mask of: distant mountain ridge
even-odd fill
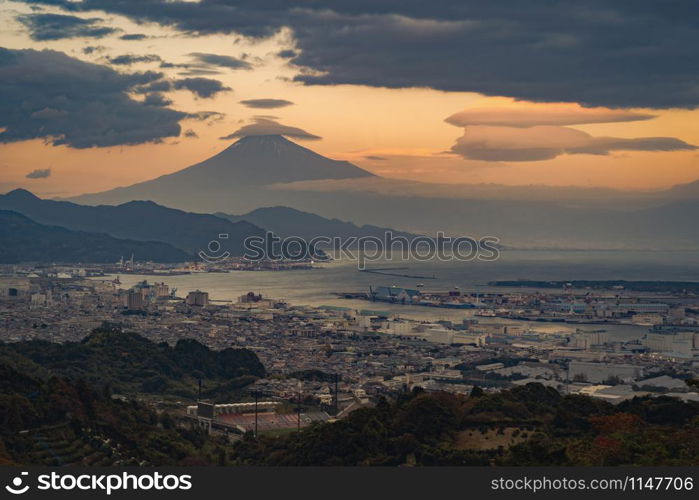
[[[299,213],[278,215],[287,222],[287,227],[260,208],[282,206],[332,219],[350,220],[360,228],[365,223],[365,229],[389,227],[400,231],[434,236],[440,231],[452,236],[498,237],[503,245],[513,248],[639,249],[695,249],[699,247],[699,234],[693,221],[699,218],[699,182],[680,185],[668,190],[640,193],[609,190],[588,190],[586,195],[575,195],[573,188],[563,189],[554,197],[551,192],[555,187],[520,187],[528,196],[519,196],[515,187],[472,189],[462,197],[457,197],[458,185],[450,195],[441,196],[438,189],[426,189],[430,184],[378,177],[348,163],[329,160],[280,136],[245,137],[212,158],[178,172],[132,186],[74,198],[83,204],[118,203],[144,199],[192,211],[246,215],[226,217],[230,220],[247,220],[288,235],[292,226],[303,219]],[[316,225],[325,231],[352,232],[356,229],[317,219],[308,219],[312,232],[300,224],[292,229],[300,236],[314,236]]]
[[[360,226],[353,223],[335,218],[329,219],[316,214],[282,206],[263,207],[241,215],[232,215],[218,212],[213,215],[236,222],[244,220],[269,230],[281,237],[296,236],[308,241],[317,236],[348,238],[353,237],[357,238],[370,236],[379,238],[383,240],[387,232],[391,232],[394,237],[404,237],[411,240],[421,235],[396,230],[389,228],[365,224]]]
[[[697,180],[692,182],[683,184],[679,184],[674,186],[665,192],[667,194],[671,197],[677,199],[690,199],[699,200],[699,180]]]
[[[111,263],[116,262],[122,257],[135,254],[142,260],[162,262],[182,262],[193,259],[191,255],[166,243],[154,241],[138,241],[114,238],[106,234],[69,230],[62,227],[42,225],[17,212],[0,210],[0,253],[0,263],[9,264],[28,262],[56,262]]]
[[[106,233],[116,238],[123,238],[141,241],[158,241],[167,243],[190,254],[206,249],[210,241],[219,239],[219,235],[226,234],[228,239],[221,239],[221,251],[227,250],[233,255],[243,255],[244,251],[243,241],[246,237],[255,235],[264,236],[264,230],[246,221],[233,222],[208,214],[196,214],[162,206],[150,201],[133,201],[116,206],[103,205],[97,206],[86,206],[64,201],[42,200],[26,190],[18,189],[0,196],[0,209],[10,210],[20,213],[41,224],[60,226],[71,230]]]

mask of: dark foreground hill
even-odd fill
[[[492,394],[479,392],[467,398],[445,393],[426,393],[419,391],[402,395],[393,403],[381,402],[374,408],[358,409],[339,422],[318,425],[287,436],[244,440],[235,446],[235,458],[238,464],[279,466],[334,465],[338,466],[369,465],[393,466],[416,465],[602,466],[625,465],[699,465],[699,403],[686,403],[671,397],[638,398],[616,405],[579,395],[564,395],[534,382],[525,386]]]
[[[39,224],[19,213],[0,209],[0,263],[41,262],[75,262],[104,263],[117,262],[122,256],[127,258],[132,254],[138,255],[139,259],[161,262],[183,262],[194,258],[189,254],[164,242],[150,241],[139,241],[115,238],[106,234],[69,230],[62,227]]]
[[[99,391],[81,381],[75,382],[53,376],[45,380],[37,375],[42,372],[40,367],[34,366],[35,371],[25,371],[29,366],[18,369],[16,364],[3,359],[0,364],[0,465],[87,465],[91,466],[185,464],[193,461],[205,464],[210,462],[202,447],[205,437],[196,432],[175,429],[171,422],[159,416],[144,404],[112,398],[108,390]]]
[[[139,401],[145,393],[180,394],[184,397],[196,397],[196,376],[204,377],[204,385],[211,391],[231,392],[239,389],[265,372],[253,352],[241,350],[211,351],[194,341],[186,341],[173,348],[154,344],[136,335],[102,331],[93,333],[80,343],[56,344],[33,342],[0,345],[0,465],[20,464],[43,465],[213,465],[226,462],[225,440],[211,437],[193,427],[178,426],[170,413],[157,413],[149,406]],[[117,398],[112,391],[121,393]]]
[[[163,395],[173,395],[193,400],[197,398],[198,378],[204,379],[204,396],[213,396],[227,394],[245,386],[266,373],[256,354],[249,350],[228,348],[220,351],[213,351],[193,339],[182,339],[172,348],[167,343],[156,344],[137,334],[118,331],[96,330],[80,342],[59,344],[39,340],[8,344],[0,347],[0,352],[11,353],[27,358],[53,374],[73,380],[84,380],[89,384],[99,387],[110,386],[114,392],[129,394],[147,393]]]

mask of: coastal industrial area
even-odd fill
[[[266,376],[255,381],[242,401],[211,401],[215,421],[233,421],[238,429],[249,430],[253,424],[249,416],[253,394],[264,395],[268,429],[291,428],[342,416],[362,406],[371,406],[379,395],[407,388],[469,395],[475,386],[489,392],[537,382],[566,394],[580,393],[614,403],[645,395],[670,395],[685,400],[699,401],[699,393],[685,382],[699,375],[699,296],[693,290],[663,291],[632,291],[621,286],[576,288],[569,283],[560,288],[503,288],[503,292],[463,293],[458,290],[440,292],[377,286],[364,293],[367,309],[335,306],[301,306],[251,291],[232,301],[217,300],[205,290],[177,290],[170,287],[165,276],[139,282],[133,287],[123,287],[118,277],[104,274],[101,269],[60,266],[11,266],[0,277],[1,340],[6,343],[41,340],[57,343],[79,342],[96,328],[135,333],[153,342],[174,345],[182,339],[193,339],[213,350],[246,349],[255,353],[266,369]],[[380,310],[383,303],[428,305],[464,309],[462,320],[419,320]],[[620,341],[605,329],[608,324],[642,325],[646,333],[639,338]],[[275,414],[276,405],[300,400],[308,405],[303,420]],[[574,330],[538,330],[539,322],[576,324]],[[176,401],[184,413],[196,415],[196,401]],[[522,321],[505,323],[501,319],[518,319]]]

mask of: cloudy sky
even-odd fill
[[[679,0],[591,0],[584,2],[527,0],[470,0],[425,2],[414,0],[212,0],[190,1],[166,0],[0,0],[0,192],[21,186],[46,196],[64,196],[128,185],[177,170],[207,158],[245,134],[280,133],[331,158],[348,160],[381,176],[438,183],[493,183],[513,185],[597,186],[651,190],[699,179],[699,3]]]

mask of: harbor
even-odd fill
[[[402,271],[410,268],[406,267],[394,267],[390,268],[384,268],[364,269],[360,269],[359,272],[362,272],[376,274],[387,276],[391,276],[405,278],[418,279],[433,280],[438,278],[434,274],[430,275],[419,275],[403,273],[395,272],[398,271]]]
[[[572,289],[573,288],[492,292],[462,292],[458,287],[445,291],[426,291],[419,284],[415,289],[396,286],[371,286],[364,292],[342,292],[334,294],[339,298],[384,303],[395,305],[470,310],[472,316],[505,319],[514,321],[582,325],[631,325],[651,327],[663,324],[666,318],[680,316],[687,307],[695,308],[699,302],[699,297],[693,294],[684,294],[680,296],[670,296],[665,292],[656,293],[615,290],[592,290],[588,288]]]

